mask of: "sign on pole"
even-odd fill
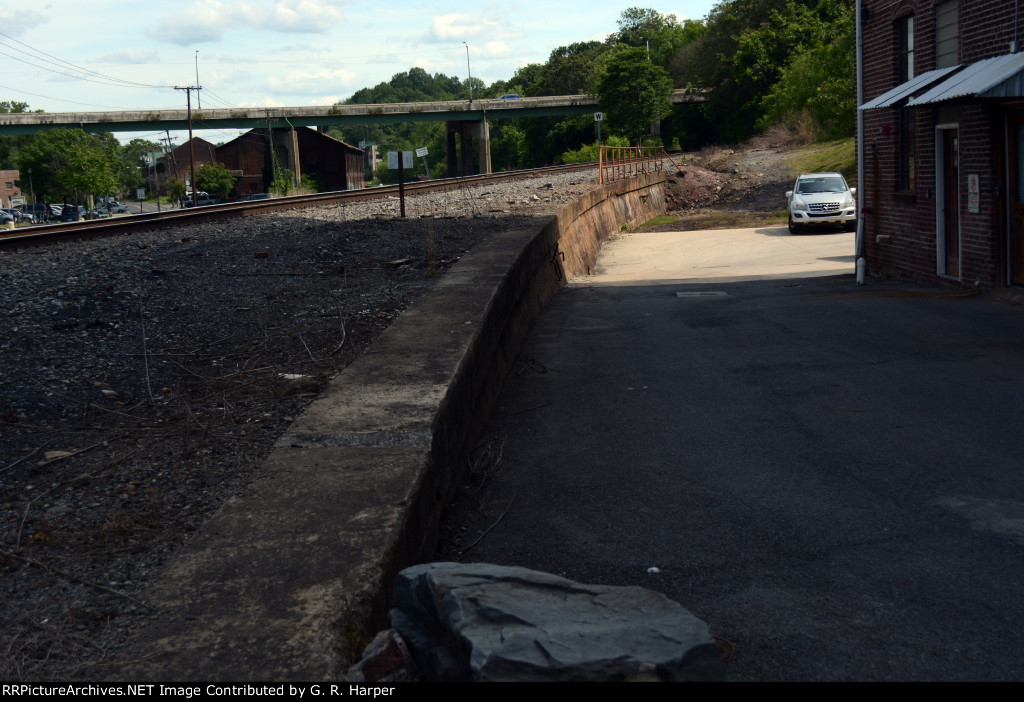
[[[405,215],[404,184],[404,172],[406,168],[411,169],[413,164],[413,152],[409,151],[403,151],[399,159],[399,152],[388,152],[387,156],[389,169],[398,169],[399,184],[400,215],[403,219]]]
[[[390,151],[387,153],[388,165],[388,169],[396,169],[400,168],[398,158],[399,152]],[[401,168],[413,168],[413,152],[409,151],[401,151],[402,159]]]
[[[416,156],[422,158],[425,171],[426,177],[429,181],[430,175],[429,166],[428,166],[426,158],[428,151],[427,147],[420,147],[415,150]]]

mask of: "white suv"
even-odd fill
[[[788,225],[791,233],[796,233],[806,225],[821,223],[842,224],[846,231],[853,231],[856,226],[856,202],[854,196],[857,190],[849,188],[844,178],[839,172],[802,174],[798,176],[793,190],[786,192],[789,212]]]

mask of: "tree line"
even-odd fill
[[[782,125],[813,141],[853,136],[855,124],[854,0],[721,0],[703,20],[688,20],[637,6],[622,11],[615,30],[603,41],[576,42],[555,48],[546,61],[521,67],[512,77],[487,85],[478,79],[467,80],[415,68],[394,75],[390,81],[358,91],[341,104],[357,104],[467,99],[470,95],[493,98],[512,93],[524,97],[578,94],[597,95],[606,118],[602,125],[604,142],[623,145],[640,142],[692,150],[709,143],[736,143],[774,125]],[[563,117],[504,119],[490,122],[492,168],[508,170],[582,159],[596,152],[596,127],[591,114]],[[383,150],[411,150],[426,146],[430,154],[444,155],[444,126],[437,123],[354,126],[333,128],[330,133],[350,143],[374,142]],[[673,88],[708,89],[709,102],[671,106],[666,96]],[[395,179],[384,166],[367,173],[367,179]],[[428,163],[433,178],[444,174],[444,163]],[[660,120],[660,137],[649,137],[649,126]]]
[[[734,143],[775,125],[784,125],[811,140],[853,136],[855,123],[854,0],[721,0],[704,19],[690,20],[636,6],[624,10],[606,40],[576,42],[555,48],[544,63],[527,64],[509,78],[488,85],[476,78],[466,80],[417,68],[395,74],[389,81],[361,89],[340,104],[353,104],[461,100],[511,94],[527,97],[575,94],[598,95],[605,120],[602,127],[604,142],[623,145],[641,142],[691,150],[709,143]],[[0,168],[32,169],[35,191],[53,199],[131,190],[145,179],[145,154],[160,146],[138,138],[122,146],[109,134],[88,135],[80,130],[54,130],[30,136],[0,138]],[[490,121],[492,169],[511,170],[582,159],[593,153],[597,135],[592,114],[561,117],[503,119]],[[332,127],[328,133],[351,144],[377,144],[382,151],[428,148],[426,163],[430,177],[444,176],[445,128],[440,122]],[[674,88],[708,89],[709,102],[671,106],[667,95]],[[367,181],[392,182],[396,176],[384,165],[366,173]],[[25,103],[0,103],[0,111],[25,111]],[[660,135],[650,136],[651,122],[660,123]],[[417,159],[416,172],[424,172],[423,160]]]

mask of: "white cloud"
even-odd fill
[[[227,32],[235,30],[258,30],[289,33],[307,33],[318,34],[327,32],[343,19],[339,0],[219,0],[204,0],[177,11],[156,24],[149,25],[145,31],[150,38],[184,46],[219,40]]]
[[[433,18],[426,37],[427,41],[438,42],[459,42],[486,35],[510,36],[508,29],[503,23],[496,20],[473,14],[450,14]]]
[[[343,99],[335,94],[331,96],[324,96],[312,99],[308,101],[308,104],[314,106],[330,106],[339,102]]]
[[[491,57],[503,57],[508,56],[512,51],[504,41],[492,41],[486,43],[483,55]]]
[[[31,10],[16,10],[12,12],[4,8],[0,10],[0,26],[5,33],[11,36],[17,36],[21,35],[26,31],[45,24],[46,19],[41,13]]]
[[[353,83],[357,78],[359,74],[343,69],[322,69],[315,71],[304,71],[299,69],[290,71],[284,76],[273,76],[266,79],[263,84],[269,89],[277,93],[292,94],[322,94],[326,91],[336,92],[339,87]]]
[[[155,61],[157,57],[156,53],[151,51],[140,49],[125,49],[117,52],[100,56],[98,60],[105,63],[124,64],[130,64],[147,63]]]

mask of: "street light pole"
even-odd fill
[[[472,80],[470,68],[469,48],[467,42],[462,43],[466,46],[467,58],[467,68],[469,92],[469,100],[470,108],[472,105],[473,98],[472,93]]]

